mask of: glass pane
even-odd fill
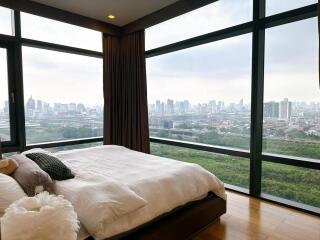
[[[226,183],[245,188],[249,188],[249,159],[207,152],[185,148],[172,146],[161,144],[151,143],[151,154],[158,156],[169,158],[185,162],[195,163],[201,166],[211,172],[215,175],[221,180]]]
[[[320,208],[320,171],[297,167],[273,163],[263,162],[262,181],[262,192],[286,199],[313,206]]]
[[[53,43],[75,47],[102,52],[102,36],[100,32],[85,28],[41,17],[30,14],[25,13],[21,13],[22,37],[26,38],[31,39]]]
[[[316,0],[266,0],[266,14],[267,16],[280,13],[283,12],[295,9],[306,6],[312,4],[319,2]]]
[[[28,144],[55,141],[69,139],[74,139],[103,136],[103,114],[102,59],[58,52],[27,47],[23,47],[24,92],[25,100],[26,134],[26,139]]]
[[[148,94],[149,112],[149,126],[151,136],[231,147],[249,149],[250,135],[251,55],[251,33],[241,36],[207,44],[147,59]]]
[[[9,116],[8,87],[8,82],[7,61],[7,54],[6,49],[0,48],[0,135],[1,141],[10,141],[11,137],[10,136],[10,120]]]
[[[317,18],[310,19],[273,28],[266,30],[266,57],[265,61],[264,126],[264,151],[270,153],[281,154],[293,156],[320,159],[320,98],[318,68],[318,37]]]
[[[148,50],[166,45],[183,40],[201,35],[219,30],[243,23],[247,22],[252,20],[252,0],[220,0],[213,3],[179,16],[146,29],[146,50]]]
[[[86,148],[94,147],[98,146],[102,146],[103,144],[103,142],[94,142],[96,143],[91,143],[81,144],[65,146],[50,148],[45,149],[51,152],[55,152],[69,150],[79,149]]]
[[[7,8],[5,8],[0,6],[0,34],[12,35],[11,15],[11,10]]]

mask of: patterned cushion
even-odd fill
[[[48,173],[51,178],[55,180],[65,180],[69,179],[74,178],[74,176],[69,168],[63,163],[60,160],[53,156],[43,153],[30,153],[25,155],[36,163],[38,164],[41,169]]]

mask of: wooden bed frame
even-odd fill
[[[117,239],[126,240],[181,240],[190,239],[206,227],[215,222],[219,221],[221,215],[226,214],[226,201],[210,192],[206,198],[186,204],[186,205],[179,207],[168,213],[162,215],[151,221],[132,230],[107,239],[108,240],[119,240]],[[94,240],[91,237],[85,240]]]

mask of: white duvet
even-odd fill
[[[223,183],[215,176],[198,165],[173,160],[133,151],[119,146],[109,145],[91,148],[59,152],[55,155],[74,171],[76,178],[69,180],[56,182],[56,193],[60,194],[73,203],[82,223],[95,239],[104,239],[130,230],[180,206],[205,195],[211,191],[225,200],[226,196]],[[115,205],[115,209],[122,209],[123,211],[112,213],[109,219],[110,211],[106,221],[103,222],[103,227],[97,232],[93,225],[88,223],[88,219],[95,219],[97,216],[94,210],[94,201],[100,202],[101,198],[97,199],[92,189],[88,188],[89,184],[97,186],[97,190],[104,194],[110,199],[116,197],[118,190],[123,197],[126,193],[129,195],[128,199],[116,199],[120,205]],[[122,208],[121,204],[124,204],[132,201],[133,204]],[[78,202],[87,195],[86,201]],[[92,207],[84,207],[86,203]],[[114,184],[121,186],[114,188]],[[106,200],[105,203],[110,208]]]

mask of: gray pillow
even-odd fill
[[[50,176],[44,171],[34,162],[30,159],[23,155],[15,155],[10,157],[14,159],[18,162],[19,166],[13,174],[12,176],[20,185],[28,196],[34,196],[38,193],[44,191],[48,191],[49,193],[53,193],[53,182]]]

